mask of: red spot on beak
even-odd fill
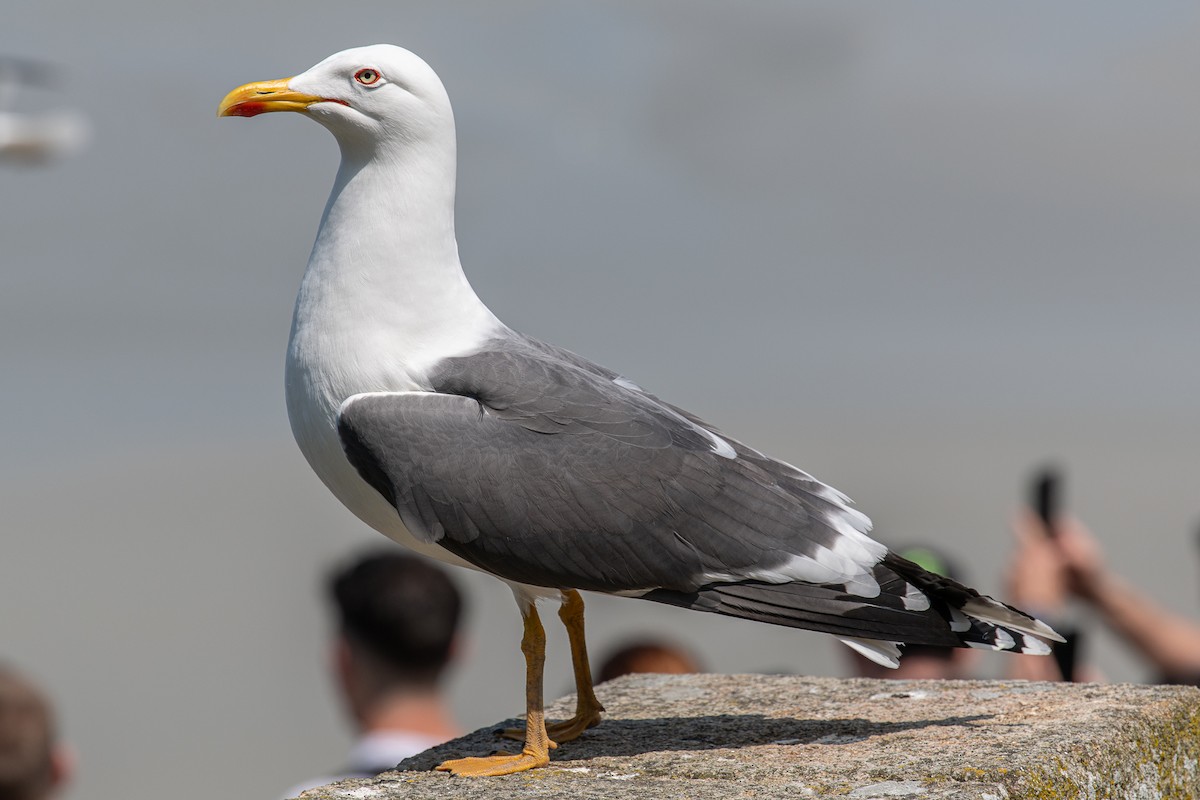
[[[253,117],[262,113],[266,110],[265,104],[256,102],[245,102],[230,108],[226,113],[229,116]]]

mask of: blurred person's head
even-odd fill
[[[851,671],[856,677],[893,679],[959,679],[969,677],[977,659],[977,652],[966,648],[940,647],[930,645],[906,644],[901,649],[900,668],[893,669],[880,665],[849,648],[843,648],[851,662]],[[892,550],[898,555],[917,564],[928,571],[963,583],[964,577],[956,562],[941,549],[927,545],[917,545]]]
[[[604,682],[626,674],[645,673],[676,674],[698,673],[704,671],[700,661],[684,647],[669,642],[654,640],[641,640],[624,645],[604,659],[598,671],[597,682]]]
[[[331,575],[328,586],[337,618],[336,669],[340,685],[351,713],[361,728],[370,724],[373,711],[390,699],[435,694],[439,680],[453,656],[462,603],[460,594],[443,570],[418,557],[391,550],[363,556]]]
[[[57,740],[53,711],[45,695],[33,684],[13,670],[0,664],[0,800],[43,800],[54,797],[69,779],[70,759],[64,747]]]

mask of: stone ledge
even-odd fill
[[[377,779],[346,781],[306,792],[303,800],[477,799],[522,797],[711,799],[722,798],[912,798],[916,800],[993,800],[1027,798],[1200,798],[1200,690],[1190,687],[971,681],[876,681],[753,675],[626,676],[597,688],[607,711],[603,724],[554,751],[549,767],[501,778],[465,779],[429,771],[444,758],[486,754],[504,746],[489,727],[414,757]],[[548,710],[549,718],[569,717],[574,699],[564,698]]]

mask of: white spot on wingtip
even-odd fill
[[[1013,649],[1016,643],[1014,639],[1008,632],[1001,628],[997,628],[995,632],[995,648],[998,650],[1006,650]]]
[[[1026,654],[1043,656],[1051,654],[1052,650],[1049,644],[1039,639],[1031,637],[1025,637],[1023,640],[1024,643],[1021,652]]]
[[[969,631],[973,626],[967,616],[957,609],[950,608],[951,619],[949,624],[952,631],[958,633]]]
[[[925,611],[930,608],[930,602],[929,598],[912,584],[906,584],[906,591],[903,601],[903,605],[906,610],[918,612]]]
[[[1015,648],[1015,641],[1009,633],[1001,628],[996,628],[994,636],[994,643],[978,642],[967,642],[968,646],[978,649],[986,649],[996,651],[1000,651],[1011,650]]]
[[[899,660],[901,655],[898,644],[894,642],[853,637],[839,637],[840,641],[868,659],[882,666],[894,669],[898,668],[900,664]]]

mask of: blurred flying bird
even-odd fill
[[[79,112],[64,110],[35,113],[9,110],[23,86],[52,87],[57,83],[57,74],[53,67],[41,62],[0,56],[0,160],[28,163],[41,163],[77,152],[85,145],[89,137],[89,127],[85,118]]]

